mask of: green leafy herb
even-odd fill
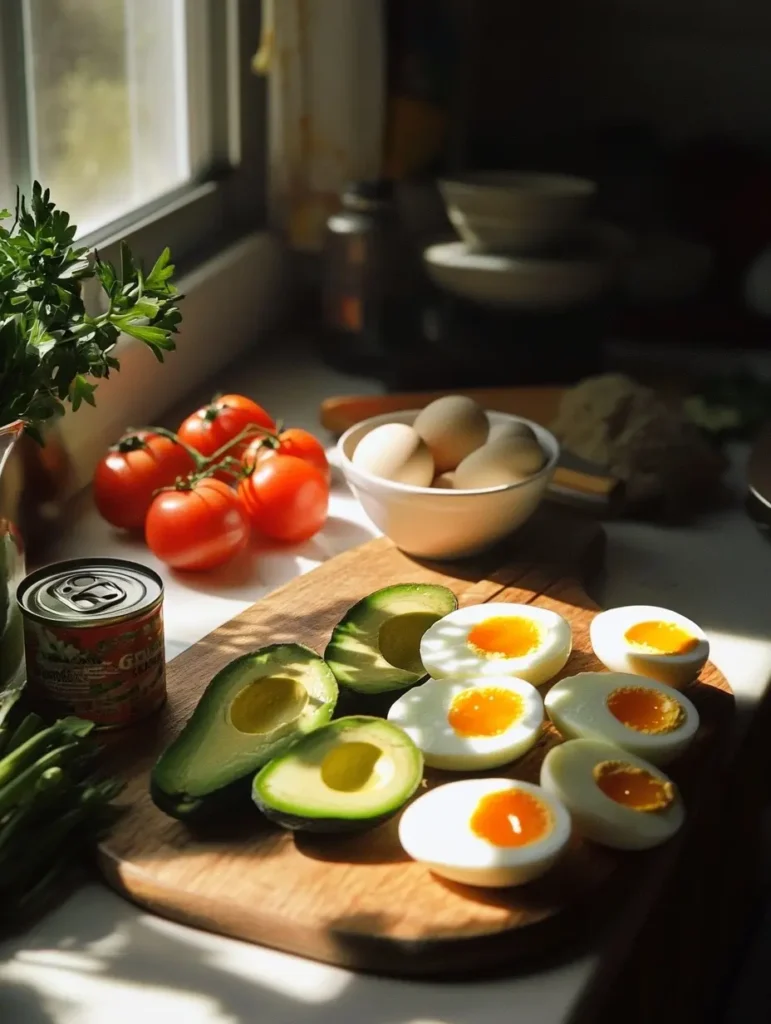
[[[28,431],[39,438],[42,423],[63,411],[67,401],[76,411],[83,402],[94,405],[96,385],[89,378],[106,378],[121,366],[111,353],[122,332],[143,341],[160,362],[175,346],[173,337],[181,320],[173,278],[174,270],[168,248],[163,251],[148,275],[137,264],[128,246],[122,242],[120,268],[73,244],[77,230],[66,212],[56,209],[48,192],[36,181],[29,201],[20,197],[11,228],[2,225],[12,214],[0,210],[0,425],[22,419]],[[97,278],[109,302],[106,312],[90,316],[82,299],[82,281]]]

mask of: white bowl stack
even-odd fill
[[[609,282],[612,250],[623,243],[615,229],[584,219],[597,188],[593,181],[564,174],[481,172],[440,181],[439,185],[449,218],[462,240],[430,246],[423,252],[427,272],[439,288],[485,306],[514,309],[555,309],[587,302],[598,296]]]

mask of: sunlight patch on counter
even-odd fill
[[[248,943],[224,937],[215,938],[205,933],[191,930],[162,919],[149,917],[144,922],[148,929],[178,942],[183,935],[185,944],[199,949],[213,969],[242,976],[248,976],[255,986],[266,988],[296,1001],[310,1004],[323,1003],[339,997],[350,983],[350,975],[345,970],[260,946],[257,958],[255,947]]]

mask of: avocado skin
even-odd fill
[[[340,686],[338,700],[332,720],[344,717],[364,715],[386,719],[389,709],[402,694],[426,681],[429,676],[425,675],[412,684],[384,691],[369,694]]]
[[[320,834],[337,834],[354,833],[372,829],[386,821],[402,810],[401,806],[390,812],[376,816],[360,819],[355,819],[335,817],[313,818],[282,812],[264,805],[253,790],[252,797],[255,804],[262,814],[269,820],[288,830],[309,832]]]
[[[339,689],[338,702],[346,708],[341,714],[348,715],[360,713],[383,717],[392,703],[405,691],[423,682],[428,677],[424,669],[420,674],[389,664],[380,653],[376,631],[371,627],[372,615],[378,616],[385,607],[387,616],[422,612],[434,615],[438,619],[458,608],[457,596],[446,587],[436,584],[404,583],[390,585],[373,592],[352,605],[334,628],[324,651],[324,658],[337,680]],[[378,655],[381,663],[372,668],[360,664],[361,652],[352,652],[348,646],[352,636]],[[365,642],[361,637],[361,630],[370,634]],[[404,601],[413,602],[405,609]],[[359,682],[358,675],[368,678]]]
[[[220,700],[222,687],[227,687],[233,674],[257,657],[265,661],[277,652],[296,654],[298,658],[309,657],[311,662],[319,662],[327,677],[327,686],[331,695],[325,704],[326,712],[317,725],[326,724],[333,713],[339,691],[334,676],[318,654],[306,645],[295,643],[274,643],[232,660],[211,679],[183,730],[158,757],[151,771],[149,791],[154,804],[164,813],[178,820],[192,823],[207,821],[218,818],[232,809],[249,805],[249,789],[255,766],[251,766],[240,776],[201,797],[194,797],[184,792],[171,792],[160,785],[157,778],[158,769],[184,739],[186,732],[197,725],[202,714],[210,715],[209,705]],[[304,732],[298,730],[297,734],[286,736],[285,747],[291,746]]]
[[[245,776],[224,787],[202,797],[191,797],[185,794],[167,794],[151,777],[150,794],[153,802],[163,813],[180,821],[194,824],[216,820],[237,808],[249,808],[249,786],[252,776]]]
[[[351,834],[373,829],[397,815],[420,787],[423,777],[423,760],[421,752],[407,735],[396,726],[373,716],[351,716],[346,719],[331,722],[314,733],[307,734],[296,746],[261,768],[253,778],[251,799],[265,819],[289,830],[320,834]],[[305,814],[295,805],[299,802],[291,796],[273,800],[262,788],[270,789],[269,780],[275,772],[295,760],[302,759],[308,748],[320,744],[323,752],[325,741],[331,743],[333,748],[338,734],[356,735],[358,730],[363,730],[365,740],[367,731],[375,729],[375,735],[388,735],[392,744],[392,754],[407,772],[401,778],[407,782],[383,800],[381,793],[378,804],[356,815],[337,813],[337,805],[327,806],[323,815],[311,813],[317,804],[308,794],[311,783],[306,781],[306,786],[300,797],[310,812]],[[317,765],[321,775],[323,758],[313,757],[310,763]],[[346,796],[341,792],[340,806],[345,808]]]

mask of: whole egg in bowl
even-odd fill
[[[533,746],[540,735],[544,717],[543,701],[538,691],[526,681],[510,677],[484,677],[467,680],[431,680],[402,694],[388,711],[388,720],[400,727],[420,749],[428,766],[455,771],[493,769],[519,758]]]
[[[568,809],[577,831],[585,838],[616,849],[641,850],[657,846],[672,837],[683,824],[685,814],[682,801],[676,786],[663,772],[645,760],[608,743],[585,739],[568,741],[551,749],[542,762],[540,785]]]
[[[488,603],[460,608],[444,617],[430,627],[423,636],[420,649],[421,662],[433,678],[467,679],[477,677],[515,676],[537,686],[547,682],[563,668],[571,654],[572,636],[569,623],[557,613],[537,606],[509,603]]]
[[[593,649],[599,660],[611,671],[636,674],[655,679],[679,689],[696,679],[709,656],[709,643],[703,630],[693,621],[674,611],[656,606],[631,605],[605,611],[596,615],[590,626],[590,638]]]
[[[399,839],[406,853],[436,874],[457,882],[484,887],[505,887],[523,884],[545,873],[564,852],[571,834],[570,817],[561,802],[535,785],[517,780],[494,778],[464,780],[437,787],[421,796],[405,810],[399,824]]]
[[[623,673],[602,673],[586,672],[564,678],[551,688],[545,699],[547,714],[564,738],[590,739],[612,743],[658,765],[667,763],[683,752],[693,739],[699,727],[699,712],[685,695],[666,685],[641,676]]]

